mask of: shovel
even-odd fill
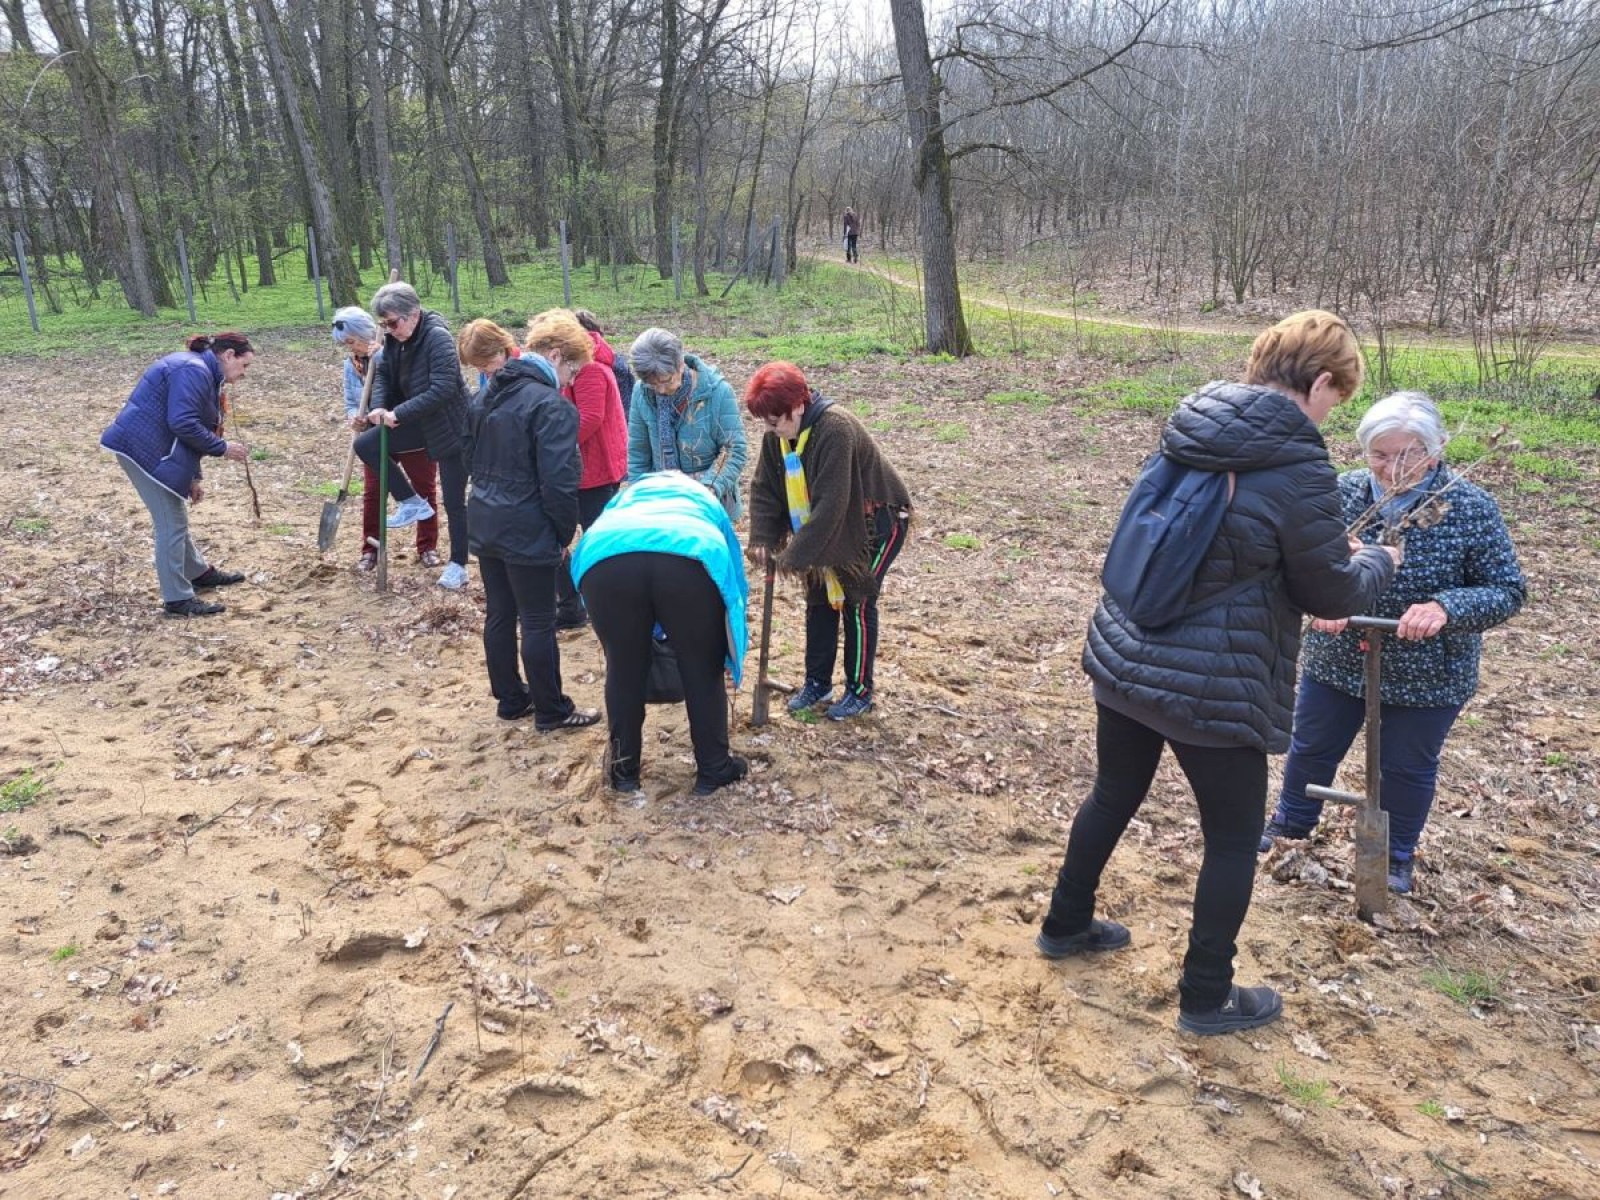
[[[776,567],[769,557],[766,567],[763,600],[763,613],[758,666],[758,675],[752,700],[750,723],[753,727],[761,727],[767,724],[770,718],[770,698],[772,693],[791,694],[793,688],[770,679],[768,675],[773,603]]]
[[[1389,814],[1381,809],[1379,794],[1381,774],[1380,735],[1381,713],[1381,661],[1382,633],[1398,630],[1398,620],[1357,616],[1349,619],[1350,627],[1365,631],[1364,691],[1365,695],[1365,795],[1358,795],[1327,787],[1308,785],[1305,793],[1313,799],[1353,805],[1356,810],[1354,826],[1355,848],[1355,892],[1359,917],[1368,921],[1388,909]]]
[[[356,459],[353,434],[343,484],[335,499],[324,502],[319,522],[318,541],[319,552],[327,552],[333,546],[342,516],[342,506],[348,498]],[[357,416],[366,415],[373,383],[376,354],[369,359]]]

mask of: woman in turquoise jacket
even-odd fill
[[[629,356],[636,381],[629,410],[627,483],[655,471],[681,471],[711,490],[730,517],[736,520],[743,509],[738,485],[747,460],[747,441],[735,391],[716,368],[685,352],[680,338],[663,328],[650,328],[633,342]]]
[[[694,794],[704,796],[747,775],[747,760],[729,753],[728,710],[723,681],[725,669],[739,685],[748,639],[746,612],[748,590],[739,543],[729,516],[706,488],[675,472],[648,475],[615,498],[586,532],[572,556],[571,568],[606,656],[605,696],[609,735],[608,783],[618,793],[638,790],[647,686],[658,629],[677,656],[697,768]]]

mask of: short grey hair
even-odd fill
[[[422,306],[418,294],[410,284],[403,282],[385,283],[373,296],[372,305],[373,311],[379,318],[392,317],[405,317],[420,310]]]
[[[352,335],[369,343],[377,339],[378,333],[376,322],[365,310],[358,306],[351,306],[338,309],[334,315],[332,326],[332,338],[335,343],[342,346],[347,335]]]
[[[631,345],[629,357],[633,373],[640,378],[646,380],[670,377],[685,363],[683,341],[670,331],[657,327],[651,327],[640,334]]]
[[[1400,391],[1378,400],[1368,410],[1358,425],[1357,437],[1363,451],[1367,453],[1373,441],[1395,432],[1404,432],[1413,435],[1421,441],[1429,458],[1439,457],[1449,439],[1441,413],[1429,396],[1419,391]]]

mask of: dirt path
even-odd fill
[[[75,423],[51,408],[65,363],[0,364],[6,464],[0,482],[0,782],[28,768],[45,784],[33,806],[0,816],[7,1043],[0,1064],[0,1195],[238,1197],[848,1197],[1577,1196],[1600,1194],[1600,810],[1596,809],[1595,532],[1591,510],[1488,479],[1505,503],[1537,601],[1488,642],[1483,689],[1451,741],[1414,898],[1377,929],[1353,918],[1347,832],[1337,824],[1305,852],[1269,859],[1240,946],[1241,975],[1286,991],[1286,1019],[1252,1036],[1196,1041],[1173,1027],[1198,836],[1193,802],[1170,768],[1109,868],[1104,906],[1134,930],[1134,946],[1104,961],[1046,965],[1030,946],[1091,761],[1091,706],[1077,661],[1100,553],[1127,480],[1156,427],[1145,414],[985,404],[986,393],[1027,384],[1006,364],[865,363],[819,375],[825,391],[859,405],[911,482],[920,515],[885,595],[877,714],[845,727],[782,720],[753,732],[737,699],[735,746],[755,763],[750,782],[696,801],[682,711],[652,711],[642,796],[620,801],[601,788],[601,733],[546,736],[496,719],[482,673],[480,592],[446,596],[407,558],[386,598],[355,572],[357,508],[328,561],[314,550],[321,484],[343,463],[332,355],[268,343],[240,401],[266,517],[253,526],[240,476],[218,465],[194,527],[217,561],[250,571],[220,619],[177,623],[157,617],[145,515],[119,472],[92,448],[143,362],[73,362]],[[601,702],[599,648],[584,632],[561,642],[567,688],[582,704]],[[802,606],[784,589],[776,619],[776,674],[799,676]],[[1575,495],[1594,503],[1593,462]],[[1452,1000],[1472,980],[1492,994]]]

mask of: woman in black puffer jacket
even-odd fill
[[[1127,928],[1092,916],[1101,872],[1150,787],[1164,745],[1170,745],[1197,797],[1205,846],[1180,989],[1180,1028],[1195,1034],[1226,1033],[1267,1023],[1281,1013],[1281,999],[1271,987],[1241,988],[1232,983],[1235,939],[1248,909],[1265,806],[1268,755],[1288,748],[1302,613],[1337,618],[1364,611],[1389,584],[1399,552],[1373,546],[1354,551],[1344,532],[1334,473],[1317,425],[1359,388],[1365,370],[1359,346],[1344,320],[1313,310],[1287,318],[1255,340],[1243,383],[1213,383],[1183,401],[1164,430],[1161,452],[1185,465],[1234,475],[1233,494],[1215,539],[1196,576],[1186,616],[1160,629],[1141,628],[1105,595],[1094,612],[1084,653],[1098,711],[1096,783],[1074,821],[1065,860],[1036,946],[1050,959],[1128,944]]]
[[[591,339],[571,315],[556,309],[532,319],[527,347],[519,358],[511,335],[492,321],[476,320],[464,327],[458,343],[462,362],[483,372],[489,380],[468,409],[467,448],[472,484],[469,512],[472,551],[478,555],[487,608],[483,637],[488,674],[500,717],[509,721],[532,715],[540,732],[592,725],[599,711],[578,709],[563,692],[555,627],[557,571],[578,524],[577,410],[559,392],[592,356]],[[522,672],[517,667],[520,624]]]

